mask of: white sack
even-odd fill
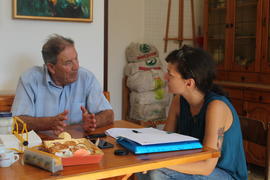
[[[127,86],[131,91],[142,92],[154,90],[166,86],[166,82],[164,78],[164,74],[162,71],[158,70],[153,70],[149,71],[144,71],[138,72],[127,78]]]

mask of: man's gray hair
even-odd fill
[[[42,49],[42,56],[45,64],[46,64],[50,63],[55,65],[57,62],[57,56],[68,46],[74,46],[74,42],[72,39],[68,38],[62,36],[57,34],[52,34],[47,41],[43,46]]]

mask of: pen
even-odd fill
[[[140,132],[136,130],[132,130],[132,132],[136,133],[140,133]]]

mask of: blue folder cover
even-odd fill
[[[156,153],[154,152],[164,152],[182,150],[197,149],[202,148],[202,144],[197,140],[193,141],[182,142],[166,143],[150,145],[141,145],[133,141],[123,137],[119,137],[116,141],[121,145],[131,151],[135,154]]]

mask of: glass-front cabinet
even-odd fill
[[[240,118],[255,119],[267,124],[270,120],[269,116],[270,106],[270,0],[204,0],[204,47],[213,57],[218,66],[217,81],[214,82],[222,86],[227,93]],[[262,146],[255,146],[255,144],[247,143],[244,146],[246,154],[251,156],[246,156],[247,162],[255,164],[260,166],[264,166],[266,158],[264,153],[266,148]]]
[[[262,34],[263,25],[268,26],[270,21],[269,19],[263,24],[265,14],[269,13],[269,9],[265,10],[267,4],[269,4],[269,0],[204,0],[204,48],[210,53],[217,64],[220,76],[219,75],[220,80],[225,80],[256,83],[260,78],[257,73],[262,71],[262,48],[262,40],[265,39]],[[270,62],[269,50],[267,55],[268,59],[266,62]],[[269,44],[269,38],[267,38],[267,43]],[[268,31],[266,37],[268,37],[269,32]],[[269,67],[266,71],[268,71]]]

